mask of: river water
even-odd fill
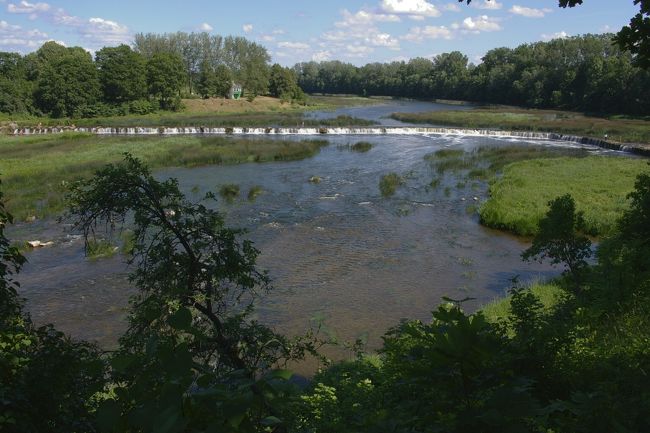
[[[285,333],[298,334],[319,322],[323,333],[349,342],[357,338],[367,340],[370,350],[379,347],[382,334],[402,318],[428,319],[443,295],[455,298],[475,297],[466,305],[469,310],[502,295],[514,275],[526,281],[554,276],[558,272],[544,265],[523,263],[519,257],[527,243],[509,235],[482,227],[472,209],[487,198],[487,184],[461,181],[448,175],[435,190],[427,186],[437,173],[423,157],[441,148],[471,149],[480,146],[522,145],[577,146],[569,143],[530,140],[436,135],[428,136],[327,137],[331,144],[314,157],[303,161],[168,169],[156,173],[159,178],[177,177],[184,192],[194,200],[226,183],[238,183],[242,196],[231,203],[220,201],[216,204],[225,215],[228,225],[245,228],[261,253],[258,264],[269,271],[276,289],[260,303],[256,316]],[[68,232],[65,223],[40,221],[13,227],[11,234],[16,239],[55,240],[55,245],[28,253],[29,262],[20,276],[21,294],[28,299],[28,307],[37,323],[53,322],[57,327],[77,337],[94,340],[110,348],[124,330],[128,295],[132,293],[122,255],[95,261],[84,258],[82,239]],[[382,197],[377,186],[381,176],[389,172],[399,172],[407,181],[391,198]],[[388,121],[380,117],[392,111],[404,111],[404,102],[399,106],[360,107],[345,110],[345,114]],[[362,139],[374,145],[367,153],[351,152],[347,146]],[[257,184],[265,190],[255,201],[246,200],[247,191]],[[406,109],[435,109],[434,104],[415,103]],[[308,182],[313,175],[322,178],[318,184]],[[594,153],[604,150],[581,145]]]

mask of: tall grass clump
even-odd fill
[[[226,200],[226,201],[231,202],[235,200],[239,196],[240,190],[240,186],[236,184],[224,184],[219,188],[219,192],[220,196]]]
[[[392,172],[382,176],[379,183],[379,188],[382,195],[386,197],[391,196],[395,193],[397,189],[404,181],[402,177],[396,173]]]

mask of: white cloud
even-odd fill
[[[514,14],[519,15],[530,18],[540,18],[544,17],[546,13],[550,13],[552,10],[547,8],[541,9],[530,8],[517,5],[513,5],[509,11]]]
[[[242,30],[246,33],[249,33],[253,31],[254,26],[251,24],[245,24],[242,26]]]
[[[442,8],[443,10],[451,12],[460,12],[461,10],[460,6],[456,3],[448,3],[442,6]]]
[[[7,10],[9,13],[24,14],[32,14],[46,12],[50,10],[50,5],[46,3],[30,3],[26,1],[22,1],[18,4],[11,3],[7,5]]]
[[[331,51],[326,50],[322,50],[324,51],[319,51],[313,54],[312,56],[312,60],[318,62],[325,61],[331,59],[332,55]]]
[[[426,17],[436,17],[440,16],[440,11],[432,4],[425,0],[382,0],[381,6],[384,11],[393,14],[403,14],[408,16],[413,19],[420,19]]]
[[[297,42],[281,41],[283,42],[278,42],[278,47],[287,49],[296,50],[306,50],[310,48],[310,45],[305,43]]]
[[[498,10],[502,8],[503,4],[498,2],[497,0],[474,0],[470,5],[475,8],[479,9],[490,10]]]
[[[198,32],[199,31],[206,32],[210,32],[214,29],[211,25],[206,22],[202,23],[197,27]]]
[[[24,30],[21,26],[10,24],[4,20],[0,20],[0,46],[4,50],[23,52],[31,51],[39,47],[44,43],[50,40],[47,34],[37,29],[28,30]]]
[[[272,34],[275,35],[281,35],[286,33],[286,31],[282,29],[276,29],[272,31]]]
[[[563,31],[562,31],[550,34],[543,34],[541,35],[541,39],[545,41],[549,41],[555,39],[562,39],[566,38],[570,36],[567,32]]]
[[[112,46],[130,42],[132,37],[127,27],[116,22],[97,17],[89,19],[85,22],[77,27],[78,32],[90,48],[88,49],[99,48],[108,45]]]
[[[444,26],[426,26],[424,27],[415,27],[410,30],[410,32],[400,38],[402,39],[414,42],[420,42],[426,39],[444,39],[448,40],[453,38],[453,34],[451,30]]]
[[[462,27],[467,31],[474,33],[478,33],[482,31],[487,32],[503,30],[495,18],[489,17],[485,15],[474,17],[475,18],[469,17],[465,18],[462,23]]]
[[[379,29],[376,23],[383,22],[397,22],[401,20],[397,15],[376,13],[370,12],[363,10],[353,13],[344,9],[341,13],[343,19],[334,23],[335,29],[322,34],[320,39],[322,40],[321,47],[330,52],[334,51],[339,55],[351,57],[360,57],[373,51],[375,47],[387,48],[393,50],[400,50],[399,40],[388,33]]]
[[[361,26],[366,26],[374,24],[376,22],[399,22],[400,18],[396,15],[392,14],[378,14],[362,10],[359,11],[353,14],[345,8],[342,12],[343,20],[335,22],[335,26],[341,28],[345,28]]]

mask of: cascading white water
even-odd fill
[[[282,135],[318,136],[327,135],[449,135],[472,136],[482,136],[500,138],[520,138],[542,140],[552,140],[565,141],[596,146],[614,150],[626,151],[650,156],[650,150],[642,147],[628,146],[593,138],[544,132],[510,131],[483,129],[471,129],[432,127],[378,127],[254,127],[250,128],[244,127],[62,127],[40,128],[18,128],[13,131],[13,135],[26,135],[53,134],[65,132],[80,132],[101,135],[127,135],[131,136],[142,135],[161,135],[165,136],[182,135]]]

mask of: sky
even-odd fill
[[[206,0],[100,0],[51,0],[46,2],[21,0],[0,0],[0,51],[32,52],[46,41],[53,40],[68,46],[80,46],[92,52],[104,47],[131,43],[135,33],[195,32],[206,31],[213,34],[243,36],[264,45],[275,62],[288,66],[303,61],[339,60],[359,65],[422,57],[431,58],[438,54],[457,50],[466,54],[471,62],[477,63],[488,50],[499,47],[513,47],[525,43],[584,34],[618,31],[638,10],[631,0],[584,0],[584,5],[569,9],[558,8],[556,0],[473,0],[470,6],[453,0],[329,0],[325,1],[249,0],[228,1]]]

